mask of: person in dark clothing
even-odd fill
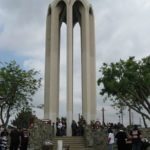
[[[115,137],[117,140],[117,144],[118,150],[128,150],[126,148],[126,144],[127,136],[126,132],[121,129],[120,129],[118,133],[117,133]]]
[[[11,131],[10,136],[10,150],[18,150],[18,149],[20,142],[20,134],[18,130],[16,129],[18,128],[15,128]]]
[[[56,136],[62,136],[62,131],[61,133],[62,127],[62,123],[60,119],[58,118],[57,117],[56,126]]]
[[[130,135],[127,135],[126,145],[126,149],[128,150],[132,150],[132,140]]]
[[[76,136],[77,134],[77,125],[75,121],[76,120],[73,120],[71,125],[72,131],[72,136]]]
[[[1,132],[0,143],[0,150],[7,150],[8,138],[8,133],[6,129],[3,129],[5,130]]]
[[[83,136],[84,134],[84,128],[82,122],[79,121],[78,124],[77,129],[78,127],[78,136]]]
[[[59,131],[58,127],[59,119],[57,117],[56,126],[56,136],[59,136]]]
[[[23,129],[20,134],[21,142],[20,141],[21,145],[20,150],[27,150],[28,143],[29,139],[29,133],[27,129]]]
[[[132,140],[132,150],[141,150],[142,143],[141,140],[141,135],[142,137],[140,130],[139,132],[138,128],[136,124],[133,129],[130,133]]]
[[[67,127],[66,120],[62,120],[62,136],[66,136],[66,129]]]

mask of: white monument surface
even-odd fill
[[[95,54],[95,37],[94,20],[94,16],[92,7],[87,0],[54,0],[49,6],[47,15],[46,30],[46,50],[45,73],[45,83],[44,106],[44,118],[52,120],[52,122],[56,122],[56,119],[59,115],[59,86],[60,64],[60,30],[62,23],[65,23],[67,27],[67,46],[66,44],[67,50],[67,86],[67,136],[71,135],[71,125],[73,118],[73,36],[74,38],[73,31],[74,27],[76,23],[79,23],[81,30],[81,46],[81,63],[82,85],[82,114],[85,119],[89,124],[91,120],[95,120],[96,114],[96,74],[95,67],[96,69]]]

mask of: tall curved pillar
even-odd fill
[[[61,10],[59,7],[50,5],[47,16],[46,40],[45,66],[45,96],[44,107],[45,105],[44,112],[44,118],[47,119],[51,119],[54,123],[59,114],[59,75],[60,57],[60,23],[59,18]]]
[[[90,72],[90,79],[91,77],[90,82],[91,82],[90,84],[92,88],[90,89],[91,91],[91,98],[90,102],[91,110],[90,115],[91,113],[91,120],[95,120],[96,118],[96,65],[95,50],[95,29],[94,16],[92,8],[90,6],[89,15],[90,19],[89,20],[90,24],[89,22],[90,27],[89,25],[90,37],[90,69],[91,67]]]
[[[71,135],[71,125],[73,118],[73,16],[72,7],[72,3],[70,3],[72,2],[68,3],[67,8],[67,22],[66,20],[67,26],[67,128],[68,126],[67,131],[67,135]]]
[[[82,102],[83,108],[83,114],[84,118],[86,118],[87,123],[90,123],[91,120],[95,120],[96,112],[96,84],[95,65],[95,51],[94,24],[93,14],[90,13],[90,9],[92,8],[86,7],[82,8],[82,6],[80,10],[81,14],[81,53],[82,71],[82,93],[83,99],[82,97],[83,104]]]

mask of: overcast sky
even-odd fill
[[[93,6],[95,16],[96,48],[96,67],[97,79],[100,75],[98,71],[103,62],[109,63],[110,62],[119,61],[119,59],[126,59],[130,56],[134,56],[138,59],[148,56],[150,53],[150,0],[90,0]],[[40,71],[44,81],[45,44],[45,31],[46,15],[48,6],[51,1],[52,0],[0,0],[0,61],[4,62],[8,62],[11,60],[16,60],[18,64],[27,69],[35,68],[35,69]],[[74,74],[74,103],[75,115],[77,118],[77,114],[81,112],[81,91],[80,52],[80,39],[79,35],[80,31],[78,25],[76,25],[74,31]],[[60,108],[61,114],[65,115],[66,112],[64,111],[66,99],[66,36],[66,26],[63,24],[61,31],[61,56],[60,60],[61,64],[60,68],[61,72],[60,79],[60,103],[62,107]],[[99,88],[97,88],[98,114],[96,119],[101,119],[101,108],[105,106],[106,121],[113,121],[116,116],[116,112],[111,107],[109,103],[103,103],[102,98],[98,94]],[[34,98],[34,105],[44,104],[43,93],[43,85]],[[43,117],[43,110],[36,110],[37,115],[41,118]],[[139,124],[139,117],[135,114],[135,119]],[[126,122],[128,122],[128,116],[124,115]],[[116,122],[119,121],[117,117]]]

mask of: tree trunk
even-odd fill
[[[3,112],[3,104],[0,108],[0,117],[2,124],[3,125],[4,125]]]
[[[146,129],[148,127],[146,121],[145,117],[142,115],[143,122]]]
[[[9,121],[10,115],[10,107],[9,105],[6,113],[6,120],[4,124],[5,128],[7,126]]]

